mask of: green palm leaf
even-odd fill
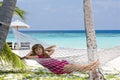
[[[18,7],[15,7],[15,9],[14,14],[17,15],[24,20],[25,20],[25,16],[26,12]]]
[[[15,69],[18,70],[25,70],[26,68],[26,66],[23,60],[20,59],[19,56],[12,52],[12,51],[7,44],[8,43],[6,43],[3,48],[2,53],[0,55],[0,60],[2,65],[7,65],[5,64],[10,65]]]

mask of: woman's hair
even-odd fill
[[[35,44],[32,46],[32,50],[34,54],[36,54],[35,51],[35,49],[40,48],[42,49],[42,55],[46,57],[48,57],[50,56],[46,53],[45,52],[44,47],[40,44]]]

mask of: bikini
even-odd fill
[[[67,72],[63,70],[63,67],[68,64],[70,64],[65,60],[61,60],[61,61],[50,57],[46,57],[42,55],[38,55],[39,59],[39,63],[43,66],[47,68],[52,72],[56,74],[67,74],[71,73],[67,71]]]

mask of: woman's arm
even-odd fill
[[[44,50],[48,49],[51,49],[56,47],[56,45],[53,45],[48,47]]]
[[[25,56],[20,59],[34,59],[39,57],[37,55],[33,56],[31,55],[33,54],[32,51]]]
[[[35,55],[36,56],[24,56],[26,60],[27,59],[34,59],[39,57]]]
[[[53,54],[55,50],[53,49],[46,49],[45,52],[45,54],[46,52],[49,56]]]
[[[55,50],[53,48],[57,47],[55,46],[57,45],[54,45],[50,46],[45,49],[45,54],[46,52],[49,56],[53,54]]]

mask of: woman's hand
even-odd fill
[[[25,56],[23,57],[20,58],[22,59],[29,59]]]

